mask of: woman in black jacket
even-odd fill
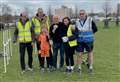
[[[66,72],[72,72],[74,68],[74,60],[73,55],[75,51],[75,48],[77,44],[76,38],[77,36],[77,34],[74,34],[77,32],[74,32],[78,30],[76,29],[75,29],[71,23],[69,18],[67,17],[66,16],[63,20],[64,26],[63,34],[62,37],[63,35],[62,39],[64,43],[65,54],[66,58],[65,56],[66,64]]]

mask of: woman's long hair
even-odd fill
[[[62,21],[64,24],[64,20],[67,19],[69,22],[68,26],[69,25],[71,24],[71,21],[69,17],[64,17]]]

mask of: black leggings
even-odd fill
[[[41,57],[41,67],[44,68],[45,61],[45,57]],[[49,67],[49,62],[50,58],[48,57],[46,57],[47,67],[48,69]]]
[[[52,51],[50,49],[50,51],[49,64],[51,66],[53,66],[53,60]],[[41,58],[41,56],[39,53],[38,55],[38,56],[40,67],[44,66],[43,65],[43,60],[42,62],[43,58]],[[37,43],[37,49],[39,52],[40,49],[40,45],[38,41]]]
[[[19,48],[20,58],[20,62],[22,70],[25,70],[25,52],[27,48],[28,56],[28,65],[31,69],[32,67],[33,57],[32,56],[33,46],[32,48],[31,42],[27,43],[20,43],[19,46],[20,44]]]
[[[74,66],[74,60],[73,55],[75,51],[75,47],[70,47],[69,44],[66,44],[64,45],[65,49],[65,54],[66,58],[65,56],[66,64],[68,66]]]

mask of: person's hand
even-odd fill
[[[33,41],[31,44],[33,48],[35,44],[34,43]]]
[[[13,41],[13,44],[16,45],[19,43],[17,41]]]
[[[39,49],[38,54],[41,54],[41,50],[40,51]]]
[[[53,41],[52,40],[49,41],[51,46],[52,44],[53,46]]]
[[[55,33],[55,32],[58,27],[58,25],[54,25],[53,28],[52,32]]]
[[[13,44],[17,43],[17,38],[14,36],[12,39]]]
[[[18,41],[13,40],[13,44],[14,44]]]
[[[68,42],[68,37],[62,37],[63,42]]]

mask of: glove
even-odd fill
[[[68,37],[62,37],[63,42],[67,42],[68,41]]]

